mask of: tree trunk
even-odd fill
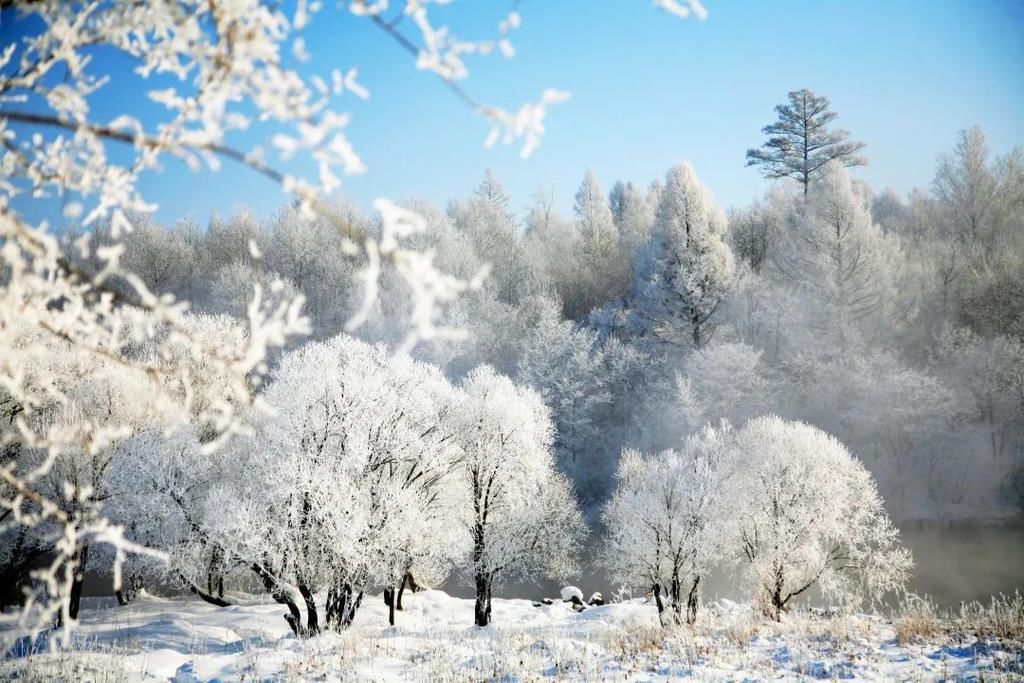
[[[301,612],[288,593],[266,569],[256,563],[250,566],[261,580],[265,589],[275,601],[287,607],[289,613],[283,616],[295,636],[303,636]]]
[[[672,624],[677,625],[681,624],[683,620],[682,611],[683,607],[682,594],[682,581],[678,574],[678,570],[674,570],[670,585],[670,596],[671,604],[670,615]]]
[[[476,590],[475,601],[475,625],[480,627],[489,626],[491,619],[491,598],[490,594],[491,586],[491,582],[490,578],[486,573],[478,571],[475,576],[475,586]]]
[[[695,624],[699,604],[700,592],[700,585],[701,577],[697,576],[694,581],[687,597],[687,614],[686,618],[687,624],[691,626]]]
[[[80,609],[80,605],[85,575],[85,569],[88,559],[89,547],[89,543],[82,543],[74,554],[73,559],[75,566],[72,583],[69,596],[69,608],[68,613],[71,620],[76,620]]]
[[[664,616],[665,606],[662,596],[662,591],[660,583],[654,583],[652,590],[654,596],[660,622],[662,626],[665,626]]]
[[[389,587],[384,590],[384,601],[388,608],[389,616],[389,625],[394,627],[395,623],[396,599],[397,590],[393,587]]]
[[[398,611],[402,611],[403,607],[402,600],[406,585],[409,579],[410,574],[406,573],[403,577],[399,586],[396,598],[396,602],[395,607]]]
[[[328,627],[338,630],[349,627],[360,604],[363,596],[362,590],[356,596],[352,583],[344,582],[332,586],[328,592],[325,614],[326,623]]]
[[[188,583],[188,587],[191,592],[196,595],[205,602],[220,607],[224,607],[231,606],[231,603],[219,597],[211,595],[201,590],[193,584]]]
[[[404,575],[398,591],[397,597],[396,610],[403,611],[403,604],[402,600],[404,592],[407,586],[412,593],[419,592],[423,588],[416,581],[411,571],[409,571]]]
[[[774,572],[775,576],[773,585],[770,592],[770,607],[769,616],[776,621],[781,621],[781,613],[784,606],[784,602],[782,594],[784,583],[784,574],[781,566],[777,565]]]
[[[309,637],[319,633],[318,613],[313,593],[305,584],[299,584],[297,587],[300,594],[303,598],[305,604],[307,615],[307,620],[305,632]]]
[[[494,574],[493,573],[489,575],[487,585],[487,612],[488,622],[490,623],[492,616],[492,609],[493,587]]]

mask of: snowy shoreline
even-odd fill
[[[638,680],[809,679],[924,680],[973,678],[1017,681],[1024,673],[1024,651],[1020,642],[956,633],[950,624],[894,621],[875,615],[825,616],[815,609],[789,613],[776,625],[746,605],[723,600],[706,606],[695,628],[660,629],[654,607],[641,598],[574,612],[566,602],[539,606],[527,600],[494,599],[494,626],[481,629],[473,626],[473,602],[434,590],[409,595],[395,627],[387,627],[387,611],[381,596],[367,596],[350,630],[327,633],[305,640],[293,637],[281,615],[282,608],[257,596],[236,594],[237,605],[219,609],[197,600],[167,599],[145,595],[127,607],[117,607],[105,600],[88,600],[70,651],[19,656],[7,655],[0,670],[4,677],[32,680],[374,680]],[[926,632],[903,640],[908,629]]]

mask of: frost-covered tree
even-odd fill
[[[289,610],[286,618],[295,634],[315,634],[324,624],[334,628],[350,625],[366,587],[380,585],[390,593],[393,622],[397,588],[411,569],[432,580],[444,575],[459,547],[447,510],[452,503],[445,487],[456,457],[446,414],[453,409],[450,386],[437,369],[342,335],[321,343],[310,343],[284,356],[264,396],[278,415],[261,423],[253,440],[234,443],[238,468],[252,474],[241,480],[225,482],[237,504],[220,512],[209,521],[210,533],[228,557],[236,557],[255,573],[271,596]],[[328,598],[321,617],[316,592],[326,589]]]
[[[222,448],[211,454],[203,454],[199,437],[191,428],[181,427],[168,434],[150,429],[118,445],[106,482],[110,494],[105,509],[113,521],[123,524],[130,540],[165,553],[167,560],[158,560],[145,556],[133,556],[126,561],[125,570],[129,579],[128,590],[118,595],[122,602],[130,601],[130,594],[150,581],[182,588],[215,606],[228,606],[223,592],[226,575],[246,568],[237,558],[227,555],[216,537],[216,521],[220,508],[238,503],[227,493],[226,482],[239,475],[237,459],[231,448]]]
[[[989,163],[989,150],[984,134],[980,128],[975,127],[960,132],[954,152],[941,156],[932,185],[933,192],[946,209],[955,225],[955,233],[962,239],[978,240],[989,226],[989,221],[997,209],[998,180]]]
[[[573,571],[575,551],[585,529],[569,481],[556,471],[552,449],[553,427],[548,410],[535,391],[517,385],[485,366],[472,371],[461,385],[462,395],[456,414],[455,441],[461,451],[458,470],[458,527],[469,549],[461,564],[472,577],[476,593],[474,622],[478,627],[491,624],[491,600],[495,583],[511,577],[531,578],[540,573],[559,578]]]
[[[644,192],[631,181],[623,185],[620,180],[616,185],[617,192],[613,192],[613,216],[618,232],[622,257],[632,266],[636,249],[649,240],[653,228],[656,206],[652,206]]]
[[[784,189],[776,187],[770,190],[763,199],[745,209],[732,211],[729,216],[729,228],[730,242],[736,256],[746,262],[755,274],[760,274],[762,270],[775,256],[774,252],[778,245],[785,227],[785,214],[792,200]]]
[[[164,377],[157,366],[150,378],[141,378],[117,360],[120,350],[101,347],[105,354],[76,354],[73,343],[18,321],[3,329],[19,362],[19,379],[34,391],[14,394],[7,383],[0,392],[0,403],[6,406],[8,419],[0,427],[6,472],[30,478],[36,495],[29,496],[16,484],[5,484],[3,492],[15,498],[0,520],[0,534],[15,528],[15,535],[43,553],[39,563],[31,567],[54,592],[66,581],[65,600],[53,616],[60,626],[76,620],[86,572],[96,566],[97,547],[122,538],[120,530],[102,515],[102,503],[111,495],[105,480],[119,442],[151,426],[175,423],[185,418],[185,406],[164,390],[157,378]],[[92,439],[78,443],[74,435],[91,433]],[[63,443],[59,450],[41,446],[51,441]],[[142,549],[127,541],[124,548]],[[144,355],[135,348],[132,352],[134,358]]]
[[[870,472],[837,439],[809,424],[769,416],[752,419],[736,433],[736,444],[743,474],[742,483],[732,491],[738,523],[737,555],[750,586],[765,613],[777,620],[793,599],[816,585],[825,597],[844,607],[860,603],[865,597],[873,600],[906,584],[912,565],[910,554],[899,545],[899,533],[888,518]]]
[[[600,422],[601,411],[611,400],[608,384],[610,378],[603,365],[603,356],[595,333],[585,328],[576,329],[574,323],[561,318],[559,302],[548,299],[544,301],[523,348],[516,372],[516,378],[534,389],[551,411],[556,428],[554,444],[562,471],[570,473],[579,486],[585,479],[597,477],[603,468],[595,461],[603,428]]]
[[[858,154],[866,144],[848,140],[849,132],[829,127],[838,115],[830,110],[829,100],[806,89],[788,92],[788,103],[775,106],[779,119],[761,130],[769,139],[758,149],[747,149],[747,166],[760,166],[764,176],[769,179],[792,178],[802,185],[804,196],[808,195],[813,180],[831,161],[846,167],[866,164],[866,160]]]
[[[996,467],[1005,472],[1009,464],[1007,460],[1013,456],[1013,445],[1024,432],[1024,341],[1000,335],[984,337],[964,328],[952,328],[943,333],[937,359],[945,366],[952,369],[960,381],[954,386],[970,418],[982,425],[985,445]]]
[[[356,267],[344,252],[335,227],[321,217],[309,217],[292,208],[286,208],[277,213],[270,221],[260,245],[263,270],[290,284],[304,296],[306,312],[315,323],[313,332],[319,339],[340,333],[352,311],[351,301],[359,295],[354,290]],[[336,202],[331,209],[346,216],[346,222],[365,226],[365,220],[349,207]]]
[[[204,307],[212,314],[223,314],[238,318],[244,317],[253,294],[257,286],[265,293],[270,301],[290,301],[301,295],[294,284],[245,260],[238,260],[224,266],[212,273],[209,296]]]
[[[659,339],[674,344],[690,342],[697,349],[710,339],[714,316],[733,283],[735,270],[732,252],[724,241],[726,224],[724,216],[697,178],[692,166],[683,163],[668,172],[657,213],[657,218],[651,243],[638,256],[635,308],[649,331]]]
[[[592,172],[588,170],[575,196],[574,209],[578,242],[575,256],[579,261],[578,272],[580,277],[577,285],[581,290],[576,308],[570,312],[571,317],[578,318],[585,316],[592,309],[599,306],[621,294],[624,288],[626,275],[626,264],[620,253],[618,230],[605,196]]]
[[[617,228],[620,224],[623,216],[623,199],[625,191],[625,184],[620,180],[615,182],[608,194],[608,206]]]
[[[133,224],[133,230],[125,239],[124,265],[132,272],[143,274],[146,283],[153,291],[174,293],[180,296],[189,294],[191,287],[192,266],[198,257],[193,245],[185,239],[185,235],[177,230],[169,230],[152,222],[147,214],[138,214]]]
[[[634,450],[625,450],[616,475],[616,488],[601,514],[606,531],[601,559],[613,580],[625,585],[647,589],[653,592],[660,619],[663,626],[695,622],[699,605],[701,583],[713,564],[721,559],[730,529],[734,490],[730,487],[734,466],[733,432],[727,423],[718,428],[706,427],[687,438],[681,451],[667,450],[647,457]]]
[[[572,319],[574,311],[582,309],[580,288],[576,285],[580,278],[580,265],[575,258],[566,258],[566,254],[574,254],[577,247],[577,237],[573,225],[556,212],[553,191],[549,188],[535,193],[527,215],[524,239],[524,248],[530,268],[532,291],[558,297],[562,304],[563,313]]]
[[[134,580],[154,579],[184,588],[210,603],[223,607],[223,578],[239,565],[239,558],[228,555],[216,535],[216,514],[231,496],[225,490],[226,483],[241,470],[238,452],[232,447],[206,452],[203,446],[218,434],[218,425],[196,425],[193,417],[206,414],[232,414],[244,400],[248,387],[239,386],[231,374],[211,363],[206,356],[193,354],[187,343],[172,340],[144,349],[143,353],[158,353],[157,366],[179,367],[190,375],[206,377],[204,386],[193,388],[174,383],[163,388],[190,418],[167,434],[151,425],[115,448],[105,484],[110,492],[105,508],[114,520],[125,526],[132,541],[164,552],[167,561],[159,563],[148,557],[130,558],[128,566]],[[206,344],[216,343],[227,355],[244,354],[247,345],[246,330],[237,320],[226,315],[194,315],[185,320],[190,337]]]
[[[1017,146],[1002,157],[990,160],[988,146],[983,132],[977,127],[962,132],[954,151],[941,156],[932,186],[938,209],[931,218],[945,228],[944,232],[957,238],[955,243],[948,245],[947,251],[957,255],[961,263],[956,272],[962,279],[955,298],[955,311],[959,322],[983,334],[1024,335],[1024,326],[1020,312],[1024,303],[1024,285],[1018,274],[1024,263],[1024,232],[1020,228],[1024,211],[1024,150]]]
[[[609,206],[595,176],[591,171],[587,171],[575,196],[574,207],[578,231],[583,242],[583,252],[596,263],[610,259],[615,252],[615,247],[618,236],[617,229]]]
[[[714,342],[688,355],[681,370],[676,376],[676,386],[678,406],[688,431],[695,431],[707,422],[714,424],[723,419],[741,422],[761,412],[761,406],[771,403],[766,395],[769,388],[764,377],[760,351],[742,342]]]
[[[852,182],[847,172],[839,164],[831,164],[824,168],[814,182],[815,192],[806,206],[794,206],[785,244],[780,248],[776,262],[786,275],[799,285],[816,305],[817,325],[825,331],[841,353],[855,336],[859,322],[882,308],[892,297],[894,266],[900,252],[897,237],[884,235],[872,219],[866,198]]]
[[[527,262],[519,236],[520,231],[515,218],[509,207],[510,199],[501,184],[491,171],[487,170],[484,178],[474,191],[473,196],[465,202],[452,202],[448,208],[448,215],[454,226],[466,239],[477,259],[483,264],[487,264],[492,275],[487,286],[494,292],[499,300],[506,303],[517,303],[526,295],[527,273]]]

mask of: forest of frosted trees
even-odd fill
[[[441,322],[468,331],[466,339],[421,345],[414,354],[457,382],[482,363],[537,392],[553,413],[558,468],[571,478],[586,509],[596,510],[607,497],[621,449],[657,450],[674,446],[701,426],[724,418],[736,423],[767,412],[810,422],[837,436],[867,463],[896,519],[993,517],[1013,514],[1024,495],[1024,280],[1024,158],[1019,148],[1000,155],[989,149],[981,129],[964,130],[937,162],[933,184],[902,197],[856,180],[841,159],[822,164],[805,180],[779,182],[752,204],[724,212],[688,163],[652,181],[582,178],[571,216],[560,215],[549,192],[539,191],[526,210],[519,210],[492,173],[442,208],[414,198],[406,201],[428,224],[417,240],[434,251],[440,268],[470,280],[486,265],[491,270],[482,287],[458,300]],[[282,280],[272,297],[303,293],[314,339],[334,338],[361,304],[356,263],[345,255],[330,225],[287,208],[261,219],[242,211],[199,225],[188,219],[165,227],[140,216],[123,259],[153,290],[191,301],[196,312],[244,317],[254,284]],[[401,343],[412,302],[402,282],[385,271],[376,308],[356,335],[370,342]],[[336,210],[371,231],[378,228],[357,207],[338,199]],[[250,239],[259,246],[259,259],[249,252]]]
[[[275,412],[210,455],[203,445],[217,430],[193,428],[167,436],[153,426],[152,407],[126,399],[117,365],[70,366],[58,373],[95,415],[51,417],[52,421],[117,419],[131,426],[127,440],[98,453],[60,456],[48,475],[54,498],[63,480],[88,482],[91,498],[140,545],[160,549],[167,557],[129,556],[122,601],[150,581],[166,582],[225,606],[223,582],[248,578],[288,608],[289,623],[297,635],[349,624],[367,586],[384,586],[393,621],[404,591],[460,573],[476,589],[476,624],[487,625],[496,581],[571,574],[588,524],[601,540],[599,562],[613,580],[655,590],[664,622],[694,621],[701,584],[714,565],[734,556],[768,614],[775,616],[811,585],[844,602],[902,586],[910,565],[889,519],[1013,517],[1024,498],[1024,282],[1024,160],[1019,149],[996,157],[978,128],[964,131],[938,163],[932,186],[901,198],[858,182],[847,168],[863,163],[859,146],[831,136],[840,152],[773,184],[763,199],[725,213],[688,163],[648,183],[615,180],[607,191],[591,172],[583,178],[569,217],[558,214],[552,195],[541,193],[520,213],[493,173],[441,210],[415,198],[405,204],[426,222],[417,247],[435,252],[439,267],[468,281],[489,270],[480,288],[461,297],[435,325],[469,334],[418,346],[412,357],[394,351],[415,312],[407,288],[384,271],[375,307],[352,337],[344,326],[362,304],[354,261],[341,251],[330,224],[288,208],[261,220],[243,211],[201,226],[187,219],[166,227],[138,215],[122,261],[153,290],[193,302],[191,333],[229,350],[245,348],[241,319],[258,284],[269,305],[302,295],[312,333],[268,359],[268,381],[260,396]],[[46,544],[24,528],[7,555],[8,601]],[[786,557],[774,556],[764,530],[796,516],[810,525],[789,531],[814,542]],[[234,399],[224,376],[182,402],[196,416]],[[334,210],[371,234],[381,227],[351,204],[338,199]],[[110,565],[109,551],[84,545],[79,561],[98,571]],[[788,487],[795,497],[782,518],[757,520]],[[26,341],[59,356],[61,343],[26,331]],[[199,362],[170,345],[158,362]],[[778,176],[777,163],[750,152],[750,163]],[[62,239],[73,245],[82,233],[71,226]],[[844,551],[820,556],[825,540]],[[323,612],[313,596],[328,590]]]
[[[607,18],[603,5],[575,37],[554,2],[538,11],[560,30],[551,43],[571,59],[574,92],[594,77],[608,110],[550,85],[511,105],[505,76],[469,81],[478,60],[515,57],[520,2],[468,16],[465,4],[431,0],[151,0],[147,2],[0,1],[0,475],[0,677],[47,680],[340,678],[383,680],[633,680],[639,677],[944,679],[1024,672],[1024,599],[1017,590],[1024,501],[1024,148],[1005,148],[1000,109],[944,110],[943,139],[927,185],[902,194],[863,180],[885,134],[847,129],[825,93],[761,83],[778,104],[745,133],[694,126],[665,103],[658,144],[687,129],[640,178],[612,172],[596,146],[601,116],[662,101],[683,52],[649,53],[636,71],[618,52],[609,73],[582,63]],[[580,181],[574,195],[538,182],[529,197],[508,191],[523,181],[474,162],[448,139],[462,125],[454,115],[428,113],[425,95],[394,73],[376,39],[486,128],[483,147],[509,146],[525,161],[544,139],[549,110],[578,106],[582,154],[568,162]],[[1019,16],[1015,6],[951,12],[927,27],[912,10],[896,19],[935,35],[936,25],[984,20],[986,41]],[[708,176],[727,183],[718,162],[764,192],[743,205],[722,205]],[[702,0],[654,0],[658,13],[692,26],[710,17]],[[803,27],[806,11],[767,17],[745,7],[728,39],[777,20]],[[815,80],[792,66],[743,65],[743,78]],[[173,179],[178,171],[211,175],[233,166],[192,198]],[[386,184],[371,203],[349,179],[373,167]],[[721,33],[686,46],[714,66]],[[386,143],[361,157],[356,118]],[[973,25],[955,58],[973,65],[979,35]],[[851,33],[888,26],[880,2]],[[458,163],[480,178],[436,195],[437,182],[463,176]],[[996,144],[963,111],[984,111]],[[732,108],[764,100],[742,85]],[[1010,63],[1016,53],[1002,45],[987,60]],[[261,208],[264,189],[282,203],[270,214]],[[456,164],[429,152],[435,137]],[[652,76],[635,95],[621,85]],[[700,134],[721,158],[701,153]],[[696,85],[684,98],[711,98]]]
[[[436,267],[470,285],[441,317],[421,311],[407,279],[382,263],[371,302],[359,281],[367,265],[347,251],[328,222],[289,206],[263,219],[242,210],[201,227],[188,218],[168,227],[134,213],[119,263],[167,301],[192,302],[180,325],[125,350],[158,380],[143,386],[112,356],[75,357],[70,339],[15,325],[8,331],[30,358],[28,383],[50,381],[61,397],[32,405],[32,426],[53,436],[82,424],[109,441],[52,453],[13,437],[7,453],[38,473],[36,491],[56,501],[73,485],[67,516],[97,514],[123,529],[131,552],[97,538],[54,538],[44,523],[9,526],[4,533],[4,605],[20,603],[36,567],[64,542],[76,568],[62,620],[77,618],[85,574],[116,567],[119,602],[127,603],[147,584],[171,585],[226,607],[225,582],[258,588],[283,606],[291,632],[302,637],[351,624],[368,587],[382,588],[393,625],[405,592],[460,576],[475,589],[475,624],[489,625],[494,588],[509,580],[572,576],[581,557],[623,585],[652,591],[662,624],[694,623],[706,576],[730,563],[766,615],[775,619],[811,587],[838,605],[858,605],[905,586],[912,563],[891,520],[1011,518],[1024,500],[1024,281],[1024,157],[1019,149],[993,155],[980,128],[965,130],[938,162],[932,187],[902,197],[873,190],[850,173],[867,161],[865,147],[834,126],[827,99],[804,90],[791,93],[762,148],[747,151],[747,162],[775,181],[763,198],[725,212],[688,162],[649,182],[616,180],[608,190],[588,171],[573,199],[573,216],[560,215],[551,192],[541,192],[520,212],[493,173],[442,209],[415,198],[381,213],[398,224],[415,223],[414,249],[434,255]],[[263,314],[294,320],[298,304],[309,317],[307,332],[256,363],[242,386],[228,368],[193,352],[193,342],[218,348],[223,357],[245,359],[251,343],[243,323]],[[95,257],[72,256],[71,269],[98,273],[113,225],[84,230],[70,224],[59,237],[67,252],[90,240]],[[386,228],[340,197],[330,214],[387,244]],[[438,339],[409,347],[405,333],[419,315]],[[10,393],[3,400],[13,426],[22,404]],[[238,411],[255,428],[234,427],[228,416]],[[589,529],[598,552],[580,552]]]

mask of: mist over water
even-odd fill
[[[976,524],[966,523],[951,525],[929,523],[925,524],[909,524],[901,532],[903,542],[913,553],[915,566],[908,590],[919,595],[927,596],[941,608],[955,610],[964,602],[976,601],[985,602],[994,595],[1024,591],[1024,524]],[[495,593],[500,597],[538,600],[544,596],[558,600],[560,587],[573,584],[582,590],[586,599],[597,590],[608,600],[618,589],[601,570],[593,566],[595,549],[591,548],[581,573],[562,582],[545,580],[535,583],[508,582]],[[706,578],[703,594],[706,601],[721,598],[736,600],[748,599],[724,571]],[[472,597],[472,588],[451,580],[442,587],[448,592],[464,597]],[[633,591],[634,596],[642,595],[644,591]]]

